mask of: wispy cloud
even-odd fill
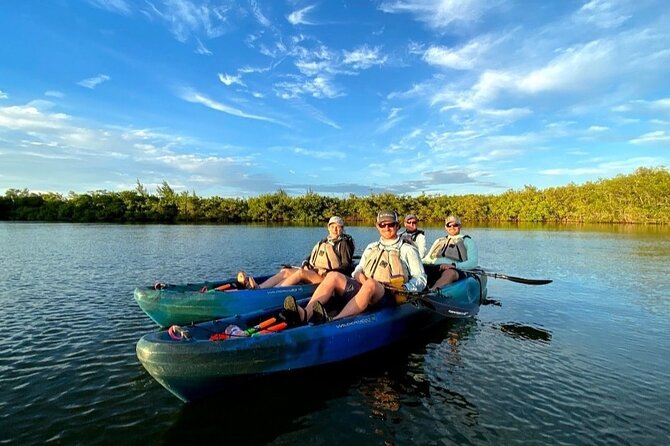
[[[592,0],[585,4],[576,12],[574,17],[575,21],[590,25],[594,25],[600,28],[614,28],[620,26],[632,17],[628,10],[629,6],[626,2],[609,0]]]
[[[90,4],[96,7],[109,11],[123,14],[124,15],[131,15],[131,9],[128,3],[124,0],[87,0]]]
[[[326,160],[331,159],[336,159],[341,160],[346,158],[346,154],[340,151],[329,151],[309,150],[302,148],[297,147],[293,149],[294,153],[305,156],[313,158]]]
[[[265,27],[270,27],[272,24],[270,20],[264,15],[256,0],[251,0],[250,2],[253,15],[260,24]]]
[[[111,77],[105,74],[99,74],[99,75],[79,81],[77,84],[81,86],[86,88],[93,89],[99,85],[107,81],[111,80]]]
[[[197,36],[201,35],[207,38],[216,38],[226,33],[231,27],[229,17],[237,12],[232,6],[195,3],[188,0],[169,0],[163,4],[161,10],[153,3],[147,3],[150,7],[150,14],[164,22],[169,28],[175,39],[181,42],[186,42],[192,36]]]
[[[294,25],[312,25],[315,23],[310,22],[306,17],[311,10],[315,8],[314,4],[306,7],[296,11],[290,13],[287,18],[288,22]]]
[[[275,119],[269,117],[247,113],[235,108],[213,100],[191,89],[186,89],[181,92],[180,97],[187,102],[196,103],[203,105],[206,107],[234,116],[247,119],[257,120],[271,122],[277,124],[286,125]]]
[[[472,40],[459,48],[455,49],[439,46],[432,46],[425,51],[423,55],[423,59],[430,64],[458,70],[471,70],[477,66],[480,58],[490,48],[490,43],[487,38]]]
[[[656,144],[660,143],[666,145],[670,144],[670,134],[665,131],[655,131],[653,132],[649,132],[631,140],[630,141],[631,143],[640,145],[645,144]]]
[[[0,90],[0,99],[7,99],[8,97],[8,96],[4,91]]]
[[[232,86],[230,85],[237,84],[242,86],[246,86],[243,81],[242,81],[240,76],[236,76],[225,74],[220,73],[219,72],[218,77],[221,82],[227,86]]]
[[[352,51],[344,51],[343,64],[350,65],[355,69],[367,69],[376,65],[384,65],[387,60],[387,56],[381,56],[379,47],[370,48],[368,45],[363,45]]]
[[[205,46],[199,38],[196,38],[196,42],[197,46],[195,51],[197,54],[206,55],[212,55],[213,53],[206,47]]]
[[[444,28],[455,23],[470,23],[477,20],[489,9],[496,7],[498,2],[494,0],[460,0],[456,1],[446,0],[391,0],[382,2],[379,9],[387,13],[407,13],[415,16],[417,20],[425,23],[432,28]]]

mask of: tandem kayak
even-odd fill
[[[226,317],[281,305],[286,296],[291,295],[298,299],[310,297],[316,288],[315,284],[300,284],[291,286],[256,289],[235,289],[236,278],[226,280],[178,285],[159,283],[152,286],[139,287],[134,290],[134,299],[143,311],[155,322],[162,327],[167,327],[174,324],[187,324]],[[218,291],[214,288],[230,283],[231,287],[228,291]],[[258,276],[254,278],[260,283],[270,276]]]
[[[475,315],[486,296],[486,277],[470,276],[446,287],[439,292],[410,294],[406,303],[383,307],[354,316],[320,324],[310,324],[273,331],[273,326],[249,336],[245,336],[263,322],[280,321],[280,307],[187,326],[173,326],[166,330],[147,334],[138,341],[136,351],[138,359],[151,376],[185,403],[227,388],[233,389],[240,380],[330,364],[350,359],[408,339],[449,318],[465,318]],[[287,326],[284,322],[278,322],[275,327]],[[229,335],[235,329],[241,336]],[[308,300],[304,299],[298,303],[304,306]]]

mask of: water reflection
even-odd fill
[[[550,343],[551,339],[551,333],[550,331],[535,327],[514,322],[511,323],[501,324],[497,327],[504,333],[509,335],[514,338],[520,339],[533,340]]]

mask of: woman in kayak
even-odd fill
[[[461,234],[461,221],[458,217],[451,215],[446,218],[445,223],[446,236],[437,239],[433,244],[428,254],[422,259],[429,278],[429,283],[432,283],[431,290],[442,287],[457,280],[465,278],[464,270],[471,269],[478,266],[478,248],[470,236]]]
[[[285,266],[276,274],[258,285],[252,277],[241,271],[237,276],[237,281],[246,288],[268,288],[278,286],[289,286],[301,283],[308,283],[317,284],[323,281],[326,274],[331,271],[337,271],[348,275],[353,269],[353,256],[355,248],[353,238],[349,235],[344,233],[344,220],[338,216],[334,216],[329,219],[327,227],[328,231],[327,237],[316,244],[313,248],[309,256],[305,259],[300,267]]]
[[[292,296],[288,296],[284,302],[285,316],[295,324],[304,324],[314,316],[321,321],[330,319],[324,307],[333,295],[344,303],[344,308],[332,319],[337,319],[362,313],[369,305],[374,305],[387,300],[391,301],[396,297],[393,288],[411,292],[422,291],[426,285],[426,275],[416,246],[405,239],[398,236],[399,223],[396,211],[384,210],[377,215],[376,226],[380,236],[379,240],[368,245],[362,255],[359,263],[350,277],[340,272],[329,272],[316,289],[305,309],[299,307]]]

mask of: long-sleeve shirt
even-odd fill
[[[401,243],[400,237],[397,237],[391,241],[380,238],[379,242],[370,243],[365,249],[358,264],[352,273],[352,277],[356,277],[357,274],[363,272],[363,266],[367,263],[367,259],[373,247],[380,243],[385,246],[398,249],[399,246],[400,259],[408,271],[409,279],[404,285],[408,292],[418,292],[424,290],[427,284],[427,276],[423,267],[420,256],[415,245],[408,243]]]
[[[469,237],[465,237],[460,234],[453,237],[459,237],[463,239],[463,242],[467,252],[467,260],[460,262],[450,258],[444,257],[439,257],[431,258],[430,254],[436,246],[443,238],[438,238],[433,244],[428,252],[429,254],[422,259],[423,263],[428,264],[440,265],[443,264],[453,264],[457,268],[466,270],[476,268],[478,265],[478,249],[474,241]]]
[[[425,235],[422,231],[418,230],[414,232],[408,232],[406,230],[399,234],[401,237],[406,236],[410,238],[416,246],[418,250],[420,257],[423,258],[426,253],[426,239]]]

